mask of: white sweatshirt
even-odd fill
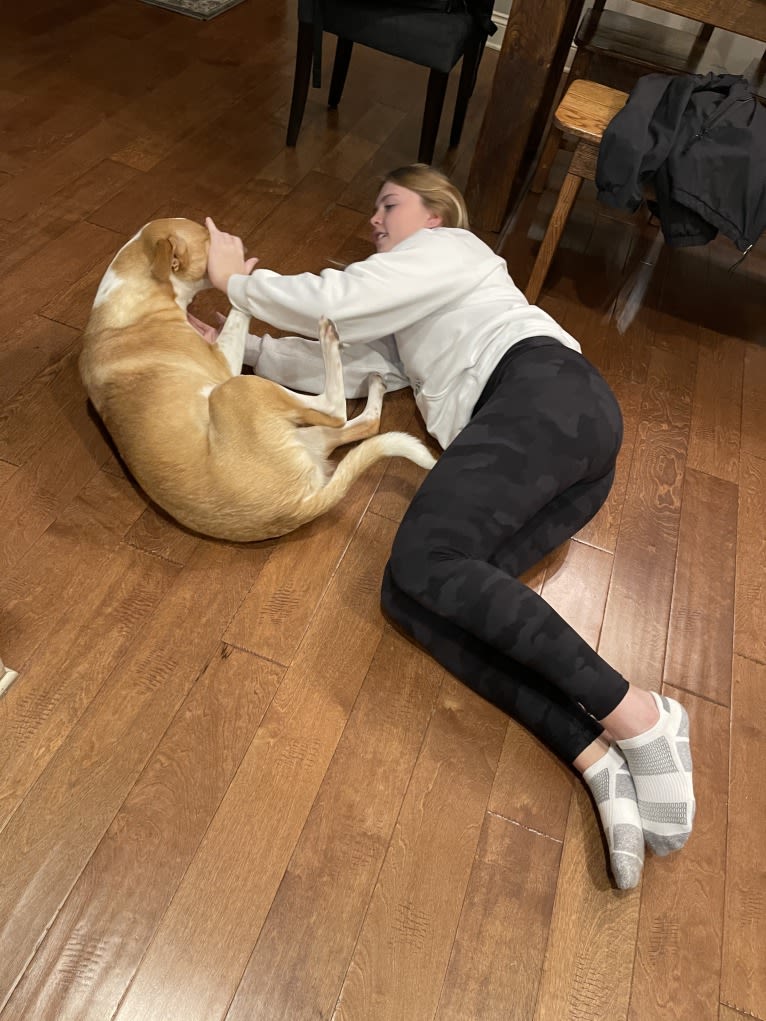
[[[282,330],[298,332],[303,337],[261,338],[256,373],[298,390],[319,393],[325,384],[320,345],[303,338],[317,337],[319,317],[326,315],[336,323],[342,344],[347,397],[365,395],[367,378],[371,372],[381,372],[390,390],[410,384],[429,433],[445,448],[468,422],[474,406],[496,364],[513,344],[532,336],[550,336],[579,352],[581,346],[544,311],[528,303],[509,275],[505,261],[471,232],[455,228],[423,228],[388,251],[338,270],[283,276],[265,269],[229,278],[228,295],[233,306]]]

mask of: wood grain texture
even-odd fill
[[[0,1001],[5,1002],[59,908],[193,684],[219,644],[208,627],[229,618],[256,577],[260,558],[257,548],[248,557],[220,547],[209,546],[193,558],[117,670],[113,671],[73,730],[63,752],[55,757],[0,835],[0,858],[11,865],[6,871],[6,884],[0,891],[0,911],[2,943],[11,949],[0,960]],[[201,605],[198,594],[201,575],[206,578],[206,599]],[[196,626],[187,634],[185,626],[191,618]],[[159,632],[166,636],[160,648],[156,642]],[[74,775],[81,779],[74,786],[68,779]]]
[[[544,957],[549,922],[553,906],[554,884],[550,881],[558,868],[561,844],[491,814],[487,814],[475,860],[435,1021],[463,1021],[467,1018],[480,1018],[484,1021],[528,1021],[533,1015]]]
[[[606,850],[591,800],[583,786],[578,785],[571,802],[544,967],[533,1021],[623,1021],[627,1017],[641,890],[619,891],[612,887],[605,868]]]
[[[682,701],[689,713],[695,788],[699,792],[692,836],[681,851],[660,859],[647,852],[642,889],[636,955],[632,982],[629,1021],[672,1016],[680,1021],[715,1021],[719,993],[725,883],[729,741],[729,709],[664,685],[663,692]]]
[[[384,622],[377,612],[377,584],[391,538],[391,525],[371,517],[364,522],[325,595],[317,615],[203,841],[161,923],[116,1017],[119,1021],[179,1018],[204,1021],[223,1014],[237,987],[380,640]],[[206,966],[212,947],[227,948],[214,975]],[[341,655],[328,662],[326,647],[336,648]],[[172,959],[173,984],[162,982]]]
[[[744,384],[742,402],[742,451],[766,459],[766,351],[760,346],[753,344],[746,344],[744,355]]]
[[[731,767],[729,793],[729,821],[727,850],[727,881],[721,988],[721,1000],[748,1016],[766,1017],[766,962],[762,951],[766,941],[766,868],[760,840],[754,839],[754,831],[766,816],[766,799],[762,777],[755,763],[762,762],[766,738],[762,709],[763,686],[766,681],[766,666],[737,656],[734,661],[731,730]]]
[[[746,348],[740,340],[727,337],[723,338],[703,332],[699,352],[694,392],[688,456],[689,467],[736,484],[738,480],[740,445],[740,425],[743,413],[743,362]],[[756,412],[756,397],[752,379],[755,374],[748,365],[747,385],[753,400],[747,400],[747,416]],[[766,409],[761,426],[750,429],[749,419],[743,423],[742,437],[766,433]],[[764,379],[766,383],[766,362],[764,362]]]
[[[227,1021],[244,1021],[256,1017],[290,1020],[303,1017],[330,1018],[336,1002],[418,753],[439,692],[444,671],[392,630],[386,630],[276,896],[227,1015]],[[355,775],[356,783],[348,784],[349,773]],[[304,976],[300,984],[293,981],[296,974]]]
[[[282,677],[282,669],[222,645],[201,676],[78,879],[33,962],[2,1013],[6,1019],[35,1017],[36,1021],[79,1021],[84,1000],[91,1016],[112,1017],[156,927],[222,799]],[[147,870],[149,859],[156,865]]]
[[[450,678],[445,684],[408,789],[333,1016],[335,1020],[363,1017],[372,1021],[408,1016],[415,1019],[432,1017],[438,1001],[477,846],[488,797],[505,730],[503,716]]]
[[[732,634],[734,623],[734,610],[738,489],[736,485],[688,468],[685,473],[683,499],[664,675],[666,682],[725,705],[729,704],[731,685]]]
[[[734,650],[739,654],[766,664],[766,638],[762,624],[766,618],[766,588],[763,583],[763,565],[766,560],[766,535],[763,528],[763,509],[766,504],[766,461],[749,454],[743,454],[740,469],[737,558],[736,563]]]
[[[661,681],[673,584],[673,565],[676,552],[685,461],[691,406],[692,365],[670,353],[659,350],[653,352],[639,420],[636,444],[615,553],[613,574],[598,652],[633,683],[657,689]]]

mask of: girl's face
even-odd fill
[[[391,182],[385,182],[376,200],[374,213],[370,222],[372,226],[372,238],[378,252],[386,252],[422,228],[441,227],[442,219],[428,210],[417,193]]]

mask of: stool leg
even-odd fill
[[[530,304],[536,304],[551,262],[572,207],[579,191],[583,178],[569,172],[565,178],[535,261],[525,292],[525,296]]]

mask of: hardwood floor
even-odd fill
[[[766,323],[763,313],[766,249],[762,244],[732,273],[737,255],[730,243],[661,254],[634,319],[621,334],[615,325],[627,291],[639,278],[653,228],[600,207],[586,186],[567,227],[541,299],[609,378],[624,409],[625,437],[613,493],[598,518],[526,579],[629,679],[683,699],[691,716],[698,809],[694,835],[682,854],[647,861],[642,886],[628,893],[612,888],[593,805],[576,778],[523,730],[473,694],[384,624],[377,591],[393,534],[423,472],[399,460],[370,469],[338,510],[287,538],[248,546],[209,541],[185,532],[151,506],[127,476],[86,401],[77,373],[78,342],[101,274],[116,250],[146,221],[159,215],[206,215],[242,235],[263,265],[294,273],[367,256],[367,220],[380,173],[415,158],[426,72],[367,51],[355,53],[341,109],[331,114],[312,92],[297,149],[284,149],[295,37],[293,0],[249,0],[206,24],[132,0],[40,0],[3,6],[0,84],[0,654],[20,675],[0,703],[0,1021],[509,1021],[766,1021],[766,819],[764,691],[766,687]],[[523,287],[564,167],[560,157],[544,195],[529,198],[499,245]],[[495,63],[487,52],[460,149],[447,153],[448,111],[435,160],[464,186]],[[387,397],[383,425],[424,434],[410,393]],[[223,305],[210,292],[195,303],[203,317]]]

